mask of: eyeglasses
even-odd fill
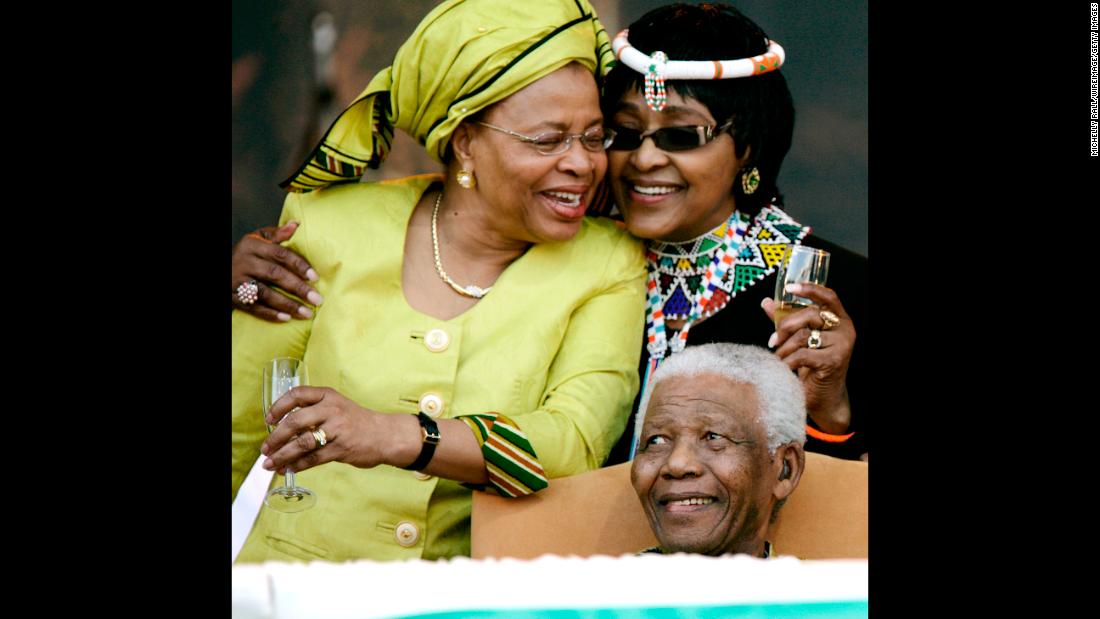
[[[513,136],[524,142],[532,145],[536,151],[543,155],[556,155],[566,152],[571,146],[573,140],[577,138],[588,151],[599,152],[608,148],[616,137],[615,131],[601,127],[596,127],[582,134],[570,134],[560,131],[544,132],[532,137],[517,133],[507,129],[484,122],[478,120],[478,124]]]
[[[639,130],[622,127],[613,127],[615,138],[609,149],[614,150],[634,150],[641,147],[642,143],[646,137],[652,137],[655,145],[663,151],[674,152],[691,150],[705,145],[712,141],[733,125],[731,120],[718,126],[677,126],[661,128],[643,135]]]

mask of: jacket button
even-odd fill
[[[395,537],[398,544],[405,547],[409,547],[415,545],[419,538],[419,532],[418,528],[415,524],[408,522],[400,522],[395,529]]]
[[[445,404],[441,396],[434,393],[425,393],[419,401],[419,409],[431,417],[438,418],[444,410]]]
[[[431,329],[425,334],[424,343],[428,350],[434,352],[443,352],[449,347],[450,338],[446,331],[439,329]]]

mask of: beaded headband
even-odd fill
[[[667,97],[664,83],[666,79],[728,79],[754,76],[776,70],[784,63],[785,51],[776,41],[768,40],[768,51],[764,54],[746,58],[727,60],[699,61],[670,61],[662,51],[655,51],[650,57],[630,45],[627,39],[628,29],[624,29],[612,40],[612,47],[617,59],[636,71],[645,75],[645,100],[651,110],[660,111],[666,107]]]

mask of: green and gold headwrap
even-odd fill
[[[338,117],[301,169],[279,186],[289,191],[308,192],[334,183],[358,181],[367,168],[378,168],[388,153],[396,126],[419,141],[435,159],[442,161],[451,135],[460,121],[573,61],[602,76],[607,73],[615,62],[608,36],[587,0],[541,0],[537,2],[513,2],[506,0],[448,0],[432,10],[398,51],[391,66],[379,72],[351,105]]]

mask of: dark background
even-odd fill
[[[304,1],[236,0],[233,4],[232,37],[233,162],[232,185],[232,240],[259,226],[276,223],[285,194],[277,187],[301,162],[337,114],[366,86],[373,74],[391,63],[395,51],[438,0],[314,0]],[[824,237],[867,256],[868,250],[868,52],[867,2],[860,1],[758,1],[733,2],[785,48],[787,56],[783,69],[795,100],[796,122],[792,148],[784,162],[779,182],[789,212]],[[382,170],[368,172],[367,181],[440,169],[416,143],[399,131],[399,137]],[[322,82],[328,85],[328,95],[318,93],[311,43],[313,17],[322,12],[330,14],[338,37]],[[667,2],[656,0],[595,0],[593,4],[611,36],[642,14]]]

